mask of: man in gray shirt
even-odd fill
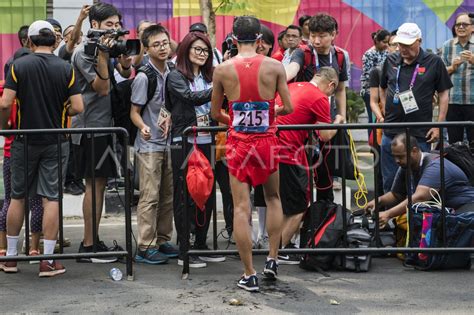
[[[112,149],[112,136],[102,134],[94,134],[94,157],[91,156],[92,142],[91,135],[74,134],[71,140],[76,147],[77,157],[76,171],[86,179],[86,190],[83,203],[84,227],[84,238],[79,249],[80,253],[93,252],[93,228],[98,232],[98,228],[101,216],[107,178],[116,176],[117,162]],[[84,113],[75,117],[72,121],[72,128],[85,128],[112,127],[112,113],[110,92],[111,88],[111,75],[113,75],[113,67],[108,52],[100,49],[95,57],[85,53],[85,45],[81,44],[75,51],[72,57],[72,61],[83,96],[85,107]],[[98,30],[116,30],[120,28],[120,13],[114,6],[104,3],[98,3],[90,7],[89,18],[92,28]],[[122,76],[126,78],[130,76],[131,58],[126,56],[119,56],[116,67]],[[100,263],[113,262],[117,258],[82,258],[77,261]],[[92,193],[95,193],[97,225],[93,227],[92,222]],[[109,250],[102,241],[96,240],[98,251],[103,252]],[[111,40],[102,36],[99,40],[105,45],[111,46]],[[92,169],[94,169],[95,177],[95,191],[92,190]]]
[[[163,126],[166,120],[160,119],[160,114],[164,108],[165,79],[170,70],[167,64],[168,57],[170,53],[170,39],[168,31],[162,25],[152,25],[144,30],[141,39],[149,60],[145,66],[147,73],[152,73],[153,87],[156,80],[156,88],[152,98],[148,99],[148,91],[152,82],[147,74],[140,70],[132,84],[132,106],[130,114],[131,120],[138,129],[135,141],[135,148],[137,155],[140,197],[137,208],[138,250],[135,258],[136,262],[152,264],[159,264],[167,262],[168,257],[178,257],[178,249],[170,243],[173,229],[173,177],[171,161],[167,156],[166,150],[170,144],[167,127]]]

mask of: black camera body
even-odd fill
[[[129,56],[136,55],[140,53],[141,46],[140,41],[136,39],[124,40],[118,39],[121,37],[130,33],[128,30],[104,30],[90,29],[87,34],[87,41],[84,46],[84,51],[87,55],[92,56],[97,56],[99,50],[108,51],[111,58],[116,58],[121,55],[125,55]],[[100,38],[106,35],[114,40],[114,44],[110,47],[100,44]]]

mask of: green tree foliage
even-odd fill
[[[251,6],[248,0],[222,0],[216,8],[214,12],[219,13],[226,14],[234,10],[238,10],[247,11],[249,10]]]
[[[353,90],[348,88],[346,90],[347,103],[346,114],[347,119],[349,123],[354,123],[358,122],[358,118],[360,114],[362,114],[365,110],[365,105],[364,101],[360,95]]]

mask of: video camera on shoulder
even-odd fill
[[[125,55],[130,56],[139,54],[141,47],[140,40],[136,39],[123,40],[119,38],[130,33],[128,30],[104,30],[90,29],[87,34],[87,40],[84,50],[86,54],[94,57],[98,55],[98,50],[102,50],[108,52],[110,57],[113,58],[119,57],[121,55]],[[114,43],[111,47],[101,44],[100,41],[101,37],[106,36],[113,39]]]

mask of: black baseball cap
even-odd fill
[[[195,23],[190,26],[189,32],[196,32],[208,33],[208,30],[206,25],[202,23],[198,22],[199,23]]]
[[[59,32],[62,33],[62,27],[58,20],[52,18],[49,18],[45,20],[50,23],[56,31],[57,30],[59,29]]]

